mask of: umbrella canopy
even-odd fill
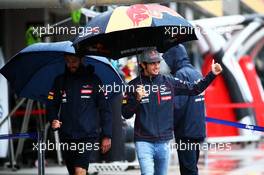
[[[106,56],[115,59],[140,53],[148,47],[157,47],[159,52],[164,52],[169,48],[179,43],[197,39],[195,33],[193,26],[177,13],[173,10],[164,6],[153,4],[138,4],[130,6],[122,6],[118,7],[112,11],[105,12],[93,18],[87,25],[85,31],[74,39],[73,44],[81,54],[88,54]]]
[[[57,76],[64,73],[65,67],[64,54],[67,53],[73,54],[75,51],[70,41],[64,41],[66,42],[44,43],[39,43],[31,45],[27,47],[14,56],[0,71],[1,75],[2,73],[10,83],[11,86],[20,97],[24,97],[43,102],[45,103],[48,92],[51,88],[54,80]],[[102,81],[104,85],[112,84],[114,83],[120,85],[123,83],[122,79],[106,58],[98,57],[85,57],[85,64],[89,64],[95,66],[95,72],[99,77]],[[112,98],[115,94],[110,92],[107,97]]]

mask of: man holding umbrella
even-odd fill
[[[182,144],[186,144],[197,145],[197,147],[191,147],[185,150],[177,149],[178,157],[179,159],[180,171],[182,175],[198,175],[198,169],[197,164],[199,159],[199,155],[200,151],[198,146],[204,139],[206,134],[205,131],[205,116],[204,95],[200,94],[196,96],[176,96],[174,100],[174,133],[176,142],[178,145]],[[170,67],[171,73],[174,77],[181,79],[185,81],[197,81],[203,77],[191,64],[186,51],[183,45],[180,44],[173,47],[163,54],[163,57],[168,66]]]
[[[134,137],[138,159],[139,161],[142,175],[166,175],[168,168],[170,147],[169,146],[169,142],[173,137],[173,100],[175,95],[197,95],[204,91],[206,88],[222,70],[221,66],[217,63],[212,65],[212,71],[204,78],[198,82],[192,83],[163,75],[159,74],[160,70],[160,62],[162,58],[158,52],[154,49],[149,49],[144,52],[140,56],[142,72],[139,76],[130,82],[123,101],[122,112],[124,118],[130,118],[135,114],[136,114],[134,130]]]
[[[70,175],[86,175],[88,169],[90,153],[91,153],[91,144],[93,145],[92,149],[99,149],[99,146],[94,142],[101,134],[100,128],[102,131],[102,136],[101,149],[102,153],[106,153],[111,148],[112,126],[112,115],[110,107],[103,93],[99,88],[102,87],[102,82],[93,72],[93,67],[85,67],[82,62],[81,58],[73,54],[66,54],[65,56],[66,68],[64,74],[58,76],[55,80],[52,88],[49,93],[48,98],[47,111],[48,109],[48,118],[51,123],[51,127],[56,130],[59,129],[59,134],[63,144],[73,145],[74,143],[79,149],[79,144],[84,145],[85,149],[81,151],[79,150],[70,150],[71,148],[64,150],[62,149],[68,171]],[[100,118],[97,116],[99,112]]]

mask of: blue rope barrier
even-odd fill
[[[241,123],[228,121],[214,118],[206,117],[206,121],[208,122],[212,122],[213,123],[225,125],[234,127],[238,128],[251,130],[264,132],[264,127],[257,126],[255,125],[243,124]]]
[[[206,122],[210,122],[218,124],[227,125],[225,126],[230,126],[238,128],[250,130],[264,132],[264,127],[254,125],[244,124],[236,122],[232,122],[230,121],[224,120],[208,117],[206,117]],[[28,138],[37,139],[38,138],[38,134],[36,133],[20,133],[16,134],[8,134],[0,135],[0,140],[7,139],[13,139],[24,138]]]
[[[6,134],[0,135],[0,140],[7,139],[15,139],[24,138],[28,138],[37,139],[38,138],[38,134],[36,133],[19,133],[15,134]]]

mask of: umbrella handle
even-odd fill
[[[139,56],[137,54],[137,61],[138,67],[137,71],[139,76],[141,86],[142,85],[143,85],[142,79],[141,75],[140,68]]]

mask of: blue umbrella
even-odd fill
[[[17,54],[1,69],[0,68],[0,73],[4,75],[10,83],[11,87],[15,90],[19,97],[24,97],[43,102],[45,103],[48,92],[50,89],[55,78],[59,75],[64,73],[65,66],[64,55],[66,53],[76,53],[72,46],[72,42],[68,41],[63,42],[45,43],[39,43],[31,45],[27,47],[22,50]],[[117,72],[112,66],[108,59],[103,57],[89,57],[85,56],[85,65],[89,64],[95,66],[95,72],[99,77],[102,81],[105,86],[114,83],[118,85],[122,85],[123,81]],[[107,97],[111,98],[116,94],[114,93],[109,93]]]

